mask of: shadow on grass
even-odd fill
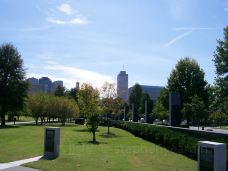
[[[73,131],[80,132],[91,132],[86,128],[82,128],[84,129],[76,129]],[[96,130],[96,132],[99,132],[99,130]]]
[[[55,157],[47,156],[43,155],[45,156],[41,156],[43,157],[38,160],[54,160],[58,158],[60,156]]]
[[[107,144],[107,142],[102,142],[98,141],[92,142],[94,141],[79,141],[78,143],[79,145],[88,144],[98,145],[101,144]]]
[[[20,128],[22,126],[16,125],[8,125],[4,126],[0,126],[0,129],[5,129],[16,128]]]
[[[104,138],[114,138],[121,137],[115,134],[116,133],[109,132],[109,134],[106,132],[99,135],[100,136]]]

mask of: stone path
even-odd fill
[[[22,168],[20,167],[16,167],[27,163],[28,163],[37,161],[41,159],[43,157],[41,156],[37,156],[39,157],[35,157],[27,159],[20,160],[12,162],[6,163],[0,163],[0,170],[7,169],[11,168],[12,169],[14,168],[19,170],[20,169]],[[22,167],[23,170],[23,168],[25,169],[29,169],[31,168],[28,168]],[[34,169],[30,169],[32,170],[30,171],[34,171]]]

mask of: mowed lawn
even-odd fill
[[[152,143],[146,141],[120,129],[115,128],[111,128],[112,136],[110,137],[104,136],[108,128],[103,127],[99,127],[99,131],[96,133],[99,144],[92,144],[88,142],[92,139],[92,134],[86,130],[85,126],[79,125],[69,125],[61,128],[61,143],[60,156],[54,160],[41,160],[32,163],[26,164],[26,166],[40,169],[41,170],[68,170],[66,171],[75,170],[119,170],[127,170],[170,171],[189,171],[196,170],[196,162],[179,154],[174,153]],[[43,151],[43,142],[44,126],[21,126],[14,128],[0,129],[0,162],[7,162],[42,155]]]

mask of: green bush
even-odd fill
[[[197,157],[197,151],[198,141],[206,140],[211,141],[222,142],[228,144],[228,140],[223,138],[217,138],[205,135],[204,136],[195,134],[195,135],[168,128],[170,127],[165,127],[147,124],[136,123],[132,122],[118,121],[112,121],[112,125],[119,128],[126,130],[137,136],[152,142],[160,145],[161,146],[165,147],[170,150],[175,152],[180,153],[194,159],[198,158]]]

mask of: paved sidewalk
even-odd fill
[[[18,167],[7,168],[9,169],[4,169],[1,171],[39,171],[39,170],[31,168],[20,166],[16,166]]]
[[[7,163],[0,163],[0,170],[11,168],[15,168],[14,167],[22,165],[28,163],[37,161],[41,159],[42,157],[43,156],[40,156],[36,157],[27,159],[21,160],[16,161]]]

